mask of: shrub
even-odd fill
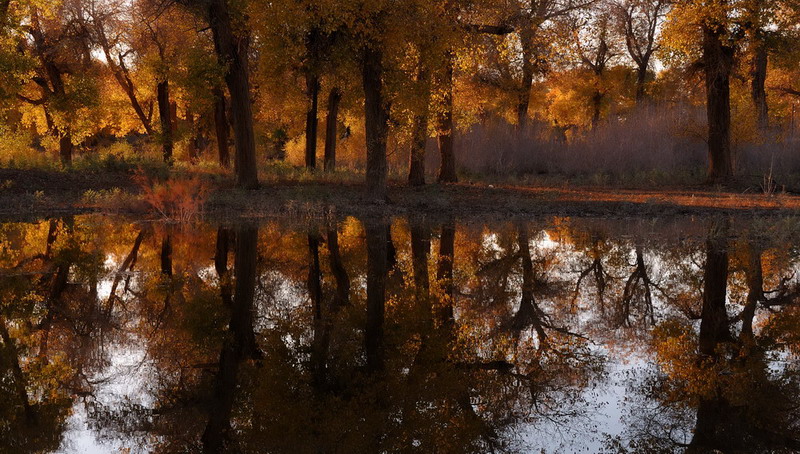
[[[185,177],[179,176],[174,176],[161,181],[151,178],[141,170],[136,172],[134,180],[141,189],[142,199],[165,219],[181,222],[189,222],[196,218],[200,213],[209,193],[208,185],[200,178],[196,176]]]

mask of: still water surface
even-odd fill
[[[800,237],[796,221],[723,219],[665,221],[648,219],[602,220],[554,218],[528,222],[428,222],[418,219],[310,221],[278,221],[232,225],[173,225],[97,216],[79,216],[38,222],[0,224],[0,452],[271,452],[422,452],[791,452],[800,451],[800,305]]]

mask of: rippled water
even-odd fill
[[[430,222],[423,219],[346,219],[324,222],[287,220],[235,225],[176,225],[97,216],[82,216],[0,226],[0,452],[345,452],[712,452],[792,452],[800,450],[800,386],[797,355],[800,344],[800,234],[792,219],[614,220],[551,218],[527,222]]]

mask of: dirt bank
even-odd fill
[[[772,195],[749,192],[745,193],[702,186],[690,188],[627,189],[592,187],[569,188],[563,187],[527,187],[478,184],[431,185],[420,188],[408,188],[398,182],[390,187],[388,200],[382,204],[371,200],[362,185],[354,183],[299,182],[287,181],[262,185],[261,190],[243,191],[232,188],[230,181],[216,181],[202,210],[205,217],[218,220],[234,217],[258,218],[278,216],[339,216],[406,215],[436,218],[563,216],[609,217],[698,215],[789,216],[800,214],[800,196],[779,193]],[[139,216],[154,216],[139,196],[139,189],[128,173],[81,173],[34,170],[0,169],[0,218],[19,219],[92,212],[124,213]]]

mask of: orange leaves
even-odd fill
[[[133,179],[141,189],[143,200],[164,218],[180,222],[189,222],[195,219],[200,213],[209,193],[209,186],[198,176],[185,177],[177,176],[170,177],[163,181],[155,181],[138,170]]]

